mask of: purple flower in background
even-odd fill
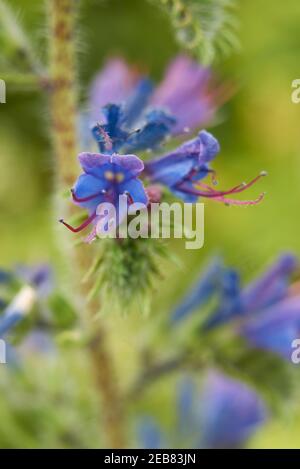
[[[283,254],[278,259],[263,275],[242,289],[239,283],[239,276],[237,272],[229,268],[223,277],[223,287],[220,294],[220,305],[217,309],[209,318],[204,327],[207,330],[237,318],[244,318],[249,317],[254,314],[261,313],[266,307],[270,306],[287,297],[289,289],[289,281],[291,274],[295,272],[298,266],[297,258],[291,254]]]
[[[176,321],[191,314],[202,305],[214,294],[218,296],[218,307],[210,316],[208,320],[205,324],[205,329],[209,329],[220,325],[236,318],[243,317],[259,311],[273,304],[286,297],[289,291],[289,281],[291,274],[298,268],[298,262],[295,256],[287,253],[280,256],[276,262],[259,278],[243,288],[240,283],[240,278],[238,272],[231,268],[224,266],[220,259],[217,259],[211,263],[193,287],[171,315],[172,320]]]
[[[0,284],[4,284],[10,282],[12,278],[12,276],[10,272],[2,269],[0,269]]]
[[[266,417],[266,408],[256,392],[240,381],[234,380],[216,371],[210,371],[205,380],[203,389],[198,393],[196,383],[190,378],[185,378],[180,384],[178,398],[178,426],[177,433],[182,444],[189,447],[221,448],[242,446],[246,441],[264,421]]]
[[[37,296],[35,290],[30,286],[27,285],[21,288],[21,289],[4,311],[0,318],[0,338],[7,333],[29,313],[33,307],[36,301]]]
[[[161,429],[157,421],[149,417],[145,417],[139,427],[139,437],[143,448],[160,448],[165,447],[178,448],[233,448],[242,447],[253,434],[265,421],[267,417],[267,411],[264,403],[255,391],[242,382],[228,377],[218,372],[210,370],[206,378],[202,390],[198,391],[195,381],[191,377],[186,377],[180,381],[178,388],[176,407],[177,420],[172,432],[167,437]]]
[[[31,284],[35,288],[38,293],[39,297],[46,297],[53,291],[54,287],[54,280],[53,271],[49,264],[40,264],[29,266],[21,264],[16,266],[15,272],[17,277],[23,282]]]
[[[298,268],[297,258],[291,254],[283,254],[276,261],[264,274],[244,287],[241,286],[239,275],[237,271],[224,266],[219,260],[212,262],[193,288],[171,314],[171,322],[176,325],[193,313],[215,296],[219,304],[205,321],[201,328],[203,333],[238,319],[239,323],[236,332],[246,338],[249,345],[253,347],[268,350],[279,355],[284,358],[290,359],[292,350],[292,341],[300,336],[300,297],[299,292],[293,292],[290,286],[290,277]]]
[[[89,99],[90,105],[91,120],[94,122],[98,121],[102,111],[102,108],[109,103],[122,103],[130,96],[138,82],[139,78],[139,74],[134,69],[129,67],[124,60],[117,58],[113,58],[108,61],[103,69],[96,76],[91,86]]]
[[[202,446],[209,448],[232,448],[242,446],[246,441],[265,421],[267,416],[267,412],[264,404],[256,392],[238,380],[232,379],[212,370],[208,376],[201,397],[202,419]]]
[[[121,59],[113,59],[107,62],[104,68],[96,77],[92,84],[90,94],[90,123],[93,127],[93,132],[100,147],[100,151],[104,152],[105,142],[101,133],[106,132],[110,137],[113,151],[131,152],[139,150],[154,148],[170,134],[183,133],[200,127],[212,120],[216,110],[218,90],[213,92],[209,90],[212,79],[211,72],[188,57],[182,55],[174,59],[169,66],[161,83],[156,89],[150,80],[138,74],[136,70],[130,67]]]
[[[117,206],[118,204],[120,195],[126,195],[129,203],[138,203],[147,204],[148,200],[143,184],[138,178],[139,174],[143,171],[144,165],[142,161],[135,155],[108,155],[93,153],[81,153],[78,157],[84,173],[78,179],[72,191],[73,202],[89,211],[89,217],[79,227],[74,228],[62,220],[60,221],[73,232],[79,232],[93,222],[97,221],[97,207],[103,202],[109,202]]]
[[[11,281],[17,280],[18,282],[22,282],[23,286],[6,307],[0,316],[0,338],[7,333],[25,317],[32,309],[38,299],[43,299],[51,293],[54,287],[53,274],[51,267],[47,264],[38,264],[33,266],[18,265],[12,272],[7,272],[7,277]]]
[[[138,424],[138,436],[139,444],[142,448],[147,449],[158,449],[166,446],[165,443],[164,436],[158,424],[155,419],[148,416],[144,416],[146,417],[141,418]]]
[[[156,89],[150,101],[152,105],[165,107],[170,113],[176,117],[176,124],[171,131],[176,134],[181,133],[187,128],[191,130],[196,129],[211,122],[214,116],[217,106],[219,103],[217,97],[219,90],[210,91],[213,79],[211,70],[201,66],[196,62],[184,55],[180,55],[172,61],[167,69],[162,82]]]
[[[256,317],[244,323],[239,329],[239,333],[244,336],[253,347],[270,351],[288,360],[291,360],[292,348],[292,342],[296,339],[300,337],[300,295],[296,295],[285,299],[265,309]]]
[[[201,275],[193,287],[174,310],[171,312],[171,322],[175,325],[193,313],[208,301],[211,297],[216,292],[219,285],[224,267],[221,259],[217,258],[212,261]]]

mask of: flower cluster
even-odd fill
[[[189,377],[185,378],[179,383],[178,396],[176,406],[177,412],[176,426],[168,439],[156,421],[147,417],[142,418],[139,426],[140,444],[145,448],[160,448],[184,446],[190,448],[232,448],[241,447],[257,428],[265,422],[268,413],[265,405],[256,392],[239,380],[230,378],[215,370],[209,370],[206,376],[202,390],[198,391],[195,381]]]
[[[283,254],[278,259],[263,275],[244,287],[241,286],[239,274],[236,270],[225,267],[218,259],[211,263],[207,270],[194,287],[171,314],[171,322],[175,325],[194,313],[213,296],[217,296],[219,304],[216,308],[203,323],[201,328],[204,333],[230,323],[235,325],[237,334],[245,338],[252,347],[270,351],[290,361],[293,340],[300,336],[300,295],[297,286],[290,286],[290,277],[298,271],[299,265],[296,257],[291,254]]]
[[[196,202],[200,196],[232,205],[250,205],[259,203],[263,197],[262,193],[256,200],[244,201],[235,200],[226,196],[238,194],[250,187],[262,176],[264,172],[248,183],[242,183],[226,191],[217,190],[213,187],[216,183],[215,174],[209,165],[220,151],[219,143],[211,134],[203,130],[197,136],[182,144],[176,149],[156,158],[144,162],[135,154],[146,151],[157,151],[170,137],[193,131],[212,120],[220,100],[218,89],[210,90],[212,73],[185,56],[179,56],[170,65],[161,83],[156,89],[148,78],[143,77],[135,70],[127,66],[125,62],[119,59],[109,61],[102,72],[97,76],[91,88],[89,112],[82,117],[83,126],[91,125],[92,134],[99,147],[99,153],[87,152],[79,154],[79,160],[84,172],[79,178],[72,190],[72,196],[74,203],[89,211],[89,217],[75,229],[63,220],[59,220],[74,232],[79,232],[91,224],[97,222],[97,205],[106,201],[116,204],[119,196],[124,194],[127,198],[128,206],[134,202],[143,203],[152,202],[146,194],[151,194],[153,185],[159,185],[168,189],[176,196],[187,202]],[[213,185],[202,182],[209,174],[212,178]],[[96,235],[95,227],[87,240],[92,241]],[[84,131],[84,141],[87,142]]]
[[[241,447],[264,422],[269,415],[271,409],[253,388],[239,379],[239,353],[243,357],[254,357],[259,369],[266,356],[271,358],[277,374],[283,369],[277,366],[287,367],[293,352],[293,341],[300,337],[300,303],[299,284],[290,280],[299,270],[299,263],[294,255],[285,252],[263,274],[245,286],[241,285],[240,277],[238,271],[224,265],[220,258],[214,259],[190,291],[170,314],[171,331],[192,316],[190,326],[196,328],[197,334],[210,358],[199,363],[206,368],[206,377],[201,391],[197,391],[196,381],[190,377],[180,382],[179,393],[176,407],[178,416],[174,434],[170,431],[168,439],[156,420],[146,418],[142,420],[139,431],[142,446],[148,448],[177,447],[178,443],[184,447],[209,448],[232,448]],[[227,346],[231,351],[235,336],[238,340],[238,351],[221,360],[218,353],[226,352]],[[190,349],[192,361],[196,355],[201,342],[196,343],[196,349],[191,348],[191,338],[188,346],[184,351],[183,356],[187,356]],[[247,376],[247,361],[243,360],[242,376],[251,382],[251,372]],[[229,325],[231,334],[226,344],[226,334],[222,336],[222,328]],[[262,382],[258,383],[256,374],[253,385],[263,391]],[[224,368],[236,377],[229,377],[218,369]],[[195,312],[202,311],[197,322]],[[212,332],[216,334],[215,339],[207,336]],[[264,378],[268,384],[268,377],[260,376],[261,382]],[[213,354],[217,343],[219,351]],[[221,349],[217,338],[222,339]],[[263,373],[273,373],[268,368]],[[230,366],[231,360],[236,366]],[[250,354],[256,350],[256,355]]]

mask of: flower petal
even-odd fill
[[[135,155],[112,155],[110,159],[110,162],[116,165],[121,167],[127,174],[127,178],[135,177],[142,172],[144,168],[144,164],[142,160]]]
[[[119,185],[120,194],[125,193],[123,192],[128,192],[135,203],[141,203],[145,205],[149,204],[148,203],[148,197],[145,191],[144,187],[142,183],[139,179],[132,179],[128,181]]]
[[[126,128],[131,128],[140,117],[145,108],[148,103],[149,98],[153,90],[153,85],[151,81],[146,78],[142,78],[138,83],[132,93],[126,101],[123,111],[122,122]]]
[[[256,392],[242,382],[225,376],[220,373],[215,371],[211,371],[206,380],[201,399],[203,404],[202,413],[202,425],[205,430],[203,437],[202,444],[207,448],[221,448],[241,446],[265,420],[267,416],[267,411],[264,403]]]
[[[123,149],[124,152],[133,152],[151,149],[156,149],[166,138],[171,133],[171,129],[176,121],[174,117],[162,110],[158,109],[154,109],[146,115],[144,123],[138,131],[132,133],[124,144]]]
[[[84,152],[79,154],[78,158],[81,166],[85,173],[98,177],[102,173],[102,169],[103,165],[109,163],[111,157],[112,156],[99,153],[94,153]],[[100,168],[100,173],[99,171]]]
[[[166,72],[164,79],[160,85],[156,90],[151,101],[154,106],[165,106],[177,119],[176,125],[172,129],[173,134],[182,133],[186,127],[192,129],[208,123],[212,118],[215,111],[215,106],[214,98],[208,89],[209,83],[211,79],[211,74],[210,70],[201,66],[196,62],[184,55],[180,55],[171,63]]]
[[[79,199],[83,199],[98,194],[97,196],[85,201],[74,201],[74,203],[84,208],[91,210],[95,210],[98,205],[103,201],[104,195],[100,193],[102,190],[106,190],[108,186],[108,182],[105,178],[101,179],[95,177],[89,174],[83,174],[79,176],[79,177],[74,187],[74,195]]]
[[[108,61],[105,66],[96,77],[91,85],[90,96],[90,103],[91,117],[93,122],[98,121],[101,117],[101,108],[109,103],[121,103],[127,98],[134,88],[138,78],[138,74],[127,65],[125,61],[119,58],[115,58]]]
[[[198,137],[200,141],[200,148],[199,163],[202,164],[209,162],[216,157],[216,156],[220,151],[220,147],[219,143],[215,137],[210,133],[204,130],[200,132]]]

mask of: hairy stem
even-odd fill
[[[50,38],[50,87],[51,96],[50,103],[54,149],[56,158],[58,181],[59,188],[72,187],[78,174],[78,168],[76,164],[77,144],[76,138],[77,130],[77,111],[76,62],[76,46],[74,34],[76,23],[76,0],[49,0]],[[99,310],[99,302],[89,303],[86,300],[90,285],[81,281],[90,265],[93,258],[93,250],[91,246],[80,244],[70,254],[70,262],[80,288],[81,299],[83,300],[83,320],[88,333],[92,338],[88,345],[95,376],[95,382],[102,398],[103,433],[107,436],[107,442],[110,447],[119,448],[124,447],[123,428],[123,416],[120,398],[108,345],[107,334],[103,327],[95,317]],[[68,202],[66,209],[69,217],[72,213],[72,205]]]

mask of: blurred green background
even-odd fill
[[[245,198],[252,198],[262,191],[268,191],[265,200],[260,206],[246,208],[228,207],[211,202],[206,202],[205,245],[199,252],[185,251],[181,242],[173,243],[181,262],[179,267],[166,264],[164,278],[155,292],[151,315],[163,314],[182,294],[212,253],[221,252],[227,261],[240,269],[245,279],[251,278],[282,250],[291,250],[300,254],[299,220],[300,176],[300,141],[299,137],[300,107],[291,102],[291,82],[300,76],[300,0],[285,0],[284,5],[278,0],[241,0],[239,4],[241,50],[215,67],[219,76],[236,84],[236,93],[220,112],[218,124],[212,130],[221,143],[222,151],[214,165],[222,189],[254,177],[263,169],[270,175],[246,193]],[[1,169],[0,174],[0,230],[1,236],[0,253],[1,265],[10,266],[16,262],[55,261],[60,256],[56,246],[59,215],[52,212],[53,162],[49,138],[46,100],[33,90],[25,90],[7,83],[7,104],[0,106]],[[17,389],[18,381],[0,367],[0,385],[2,397],[0,404],[0,447],[97,446],[97,417],[85,359],[77,352],[66,350],[64,356],[47,358],[37,357],[29,359],[26,387],[21,391]],[[79,56],[81,97],[84,102],[88,84],[108,55],[119,54],[144,68],[153,77],[159,80],[167,63],[178,50],[170,24],[160,10],[144,0],[88,0],[81,3]],[[272,421],[249,443],[253,447],[300,447],[300,400],[298,412],[290,413],[287,407],[280,417]],[[24,24],[38,45],[41,58],[46,61],[47,32],[43,3],[38,0],[9,0],[19,12]],[[137,328],[146,327],[151,318],[142,318],[135,314],[131,317],[117,319],[123,334],[115,338],[116,354],[129,357],[122,379],[125,383],[135,366],[131,361],[136,343],[131,336]],[[159,400],[156,394],[149,403],[151,408],[159,407]],[[68,428],[77,428],[69,435]]]

